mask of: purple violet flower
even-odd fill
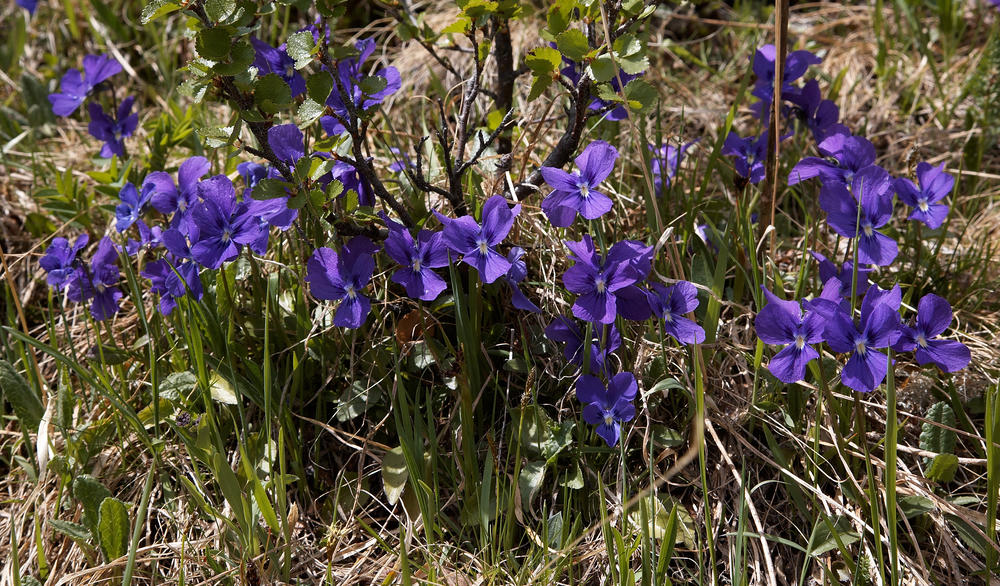
[[[206,158],[199,156],[187,158],[181,165],[177,173],[177,186],[168,173],[161,171],[151,172],[145,179],[143,185],[143,191],[148,183],[153,185],[150,192],[150,204],[158,211],[164,214],[174,214],[170,226],[179,229],[186,235],[191,224],[188,212],[197,201],[197,186],[201,177],[208,173],[211,165]]]
[[[628,371],[610,377],[607,387],[596,377],[589,375],[583,375],[577,380],[576,391],[578,400],[584,404],[583,418],[587,423],[597,426],[595,432],[611,447],[617,444],[621,433],[621,423],[631,421],[635,415],[635,408],[633,402],[637,394],[638,386],[634,375]]]
[[[818,176],[824,184],[831,183],[839,183],[846,186],[852,183],[854,175],[866,167],[874,164],[876,156],[874,146],[867,139],[842,132],[832,132],[818,145],[818,149],[825,158],[813,157],[805,157],[796,164],[789,174],[788,185],[793,185],[799,182]]]
[[[295,62],[287,53],[287,45],[283,44],[276,48],[261,40],[251,36],[250,41],[255,51],[255,57],[253,65],[257,68],[260,76],[272,73],[278,75],[289,85],[293,97],[297,97],[306,90],[305,79],[294,69]]]
[[[448,266],[448,249],[443,241],[443,233],[426,230],[420,230],[415,241],[405,226],[390,219],[384,212],[378,213],[390,231],[385,241],[385,252],[402,267],[394,272],[390,280],[405,287],[408,297],[425,301],[434,301],[447,287],[446,281],[431,269]]]
[[[377,105],[401,88],[401,78],[398,70],[394,67],[384,67],[373,75],[382,78],[386,81],[385,88],[370,94],[363,93],[361,82],[366,76],[362,70],[362,66],[375,50],[375,39],[361,39],[354,46],[359,52],[358,56],[340,60],[337,64],[337,75],[348,97],[356,109],[365,110]],[[335,83],[326,103],[337,115],[346,120],[349,116],[348,110]],[[342,134],[345,130],[343,124],[333,116],[322,116],[319,123],[330,136]]]
[[[204,294],[199,274],[198,264],[190,261],[183,261],[175,265],[164,259],[148,262],[139,274],[151,281],[151,292],[160,295],[159,308],[161,314],[167,316],[176,308],[178,299],[190,292],[195,300],[200,300]]]
[[[860,325],[856,324],[846,311],[838,310],[831,313],[824,330],[824,337],[832,350],[839,353],[851,353],[849,358],[841,373],[841,379],[844,385],[858,392],[870,392],[881,384],[888,371],[888,356],[876,350],[892,346],[900,336],[900,318],[898,312],[901,295],[897,284],[893,289],[884,291],[872,286],[862,302]]]
[[[953,372],[965,368],[971,360],[971,353],[967,346],[958,341],[936,339],[950,326],[953,316],[950,304],[943,298],[934,294],[927,294],[921,298],[918,304],[915,323],[902,326],[902,333],[897,342],[893,345],[893,349],[899,352],[915,350],[915,358],[921,366],[932,362],[945,372]]]
[[[916,168],[916,173],[920,186],[919,190],[912,181],[906,178],[898,178],[894,180],[893,186],[898,196],[907,206],[915,208],[908,219],[919,221],[932,229],[940,227],[946,218],[949,210],[948,206],[939,202],[945,198],[953,189],[955,182],[954,178],[944,171],[945,164],[935,167],[925,162],[920,162]]]
[[[541,309],[526,297],[517,285],[527,277],[526,263],[522,258],[525,253],[525,249],[517,246],[512,247],[507,256],[507,260],[511,263],[511,267],[504,276],[504,278],[512,290],[512,305],[516,308],[525,311],[540,313]]]
[[[44,256],[39,260],[39,264],[47,273],[46,283],[58,292],[68,286],[70,280],[78,268],[77,253],[86,246],[90,237],[85,233],[80,235],[71,247],[67,239],[59,237],[53,239]]]
[[[664,331],[682,344],[699,344],[705,341],[705,332],[703,328],[684,316],[698,307],[697,290],[692,283],[685,281],[680,281],[672,285],[668,286],[658,283],[651,283],[650,304],[655,315],[664,320]]]
[[[51,104],[53,113],[59,116],[70,116],[79,107],[98,84],[121,71],[121,65],[112,58],[102,55],[86,55],[83,60],[83,73],[76,69],[70,69],[61,80],[59,93],[49,94],[48,98]]]
[[[234,258],[240,253],[240,245],[249,244],[257,239],[261,230],[260,224],[253,215],[247,212],[248,204],[237,205],[234,186],[226,175],[217,175],[199,183],[197,189],[199,197],[202,201],[192,209],[192,221],[198,230],[198,237],[192,241],[191,256],[201,265],[211,269],[217,269],[225,262]]]
[[[611,210],[613,203],[611,199],[595,189],[613,170],[619,152],[605,141],[594,141],[588,145],[575,161],[580,173],[570,173],[554,167],[541,167],[540,172],[545,180],[554,190],[542,201],[542,208],[553,225],[559,227],[568,227],[573,221],[578,213],[586,219],[596,219]]]
[[[564,241],[571,252],[570,257],[575,263],[563,275],[563,283],[569,291],[579,296],[572,307],[573,313],[576,317],[585,321],[607,324],[612,323],[620,312],[627,319],[644,320],[651,315],[648,296],[634,284],[645,279],[650,263],[651,247],[645,247],[639,243],[626,241],[613,245],[604,259],[597,254],[591,236],[584,235],[582,241]]]
[[[128,96],[119,105],[115,119],[108,115],[98,103],[92,102],[87,106],[91,119],[87,130],[91,135],[104,143],[100,152],[100,158],[110,158],[113,154],[124,159],[125,153],[124,138],[132,136],[138,125],[138,115],[130,113],[135,96]]]
[[[482,226],[471,216],[465,216],[455,219],[450,219],[435,210],[434,215],[445,225],[443,231],[445,244],[455,253],[463,255],[462,261],[476,269],[483,283],[491,283],[507,274],[511,267],[511,262],[494,248],[507,236],[521,208],[520,203],[509,209],[506,200],[502,195],[493,195],[482,205]]]
[[[768,303],[755,317],[755,329],[760,340],[768,344],[785,345],[769,362],[768,369],[776,378],[786,383],[793,383],[804,379],[807,363],[819,357],[819,353],[810,345],[824,341],[824,328],[827,321],[816,311],[807,311],[804,316],[799,302],[782,300],[769,291],[764,289]]]
[[[360,206],[373,207],[375,203],[374,193],[372,188],[367,181],[360,174],[357,169],[347,162],[341,161],[337,161],[331,169],[331,177],[341,182],[344,187],[342,194],[346,193],[352,190],[356,191],[358,195],[358,202]]]
[[[647,147],[652,153],[652,171],[656,197],[662,197],[669,188],[679,169],[680,164],[689,148],[699,141],[695,140],[684,144],[679,148],[669,144],[663,144],[659,148],[651,144]]]
[[[820,192],[820,206],[828,215],[827,222],[835,232],[847,238],[857,238],[858,258],[859,263],[886,266],[891,264],[898,254],[898,245],[895,240],[876,230],[891,221],[893,204],[890,175],[881,167],[870,165],[853,176],[850,193],[845,185],[835,182],[825,183]]]
[[[375,268],[373,253],[378,249],[370,240],[362,236],[355,236],[341,250],[339,254],[326,247],[316,249],[307,264],[307,275],[305,279],[309,284],[312,295],[318,299],[327,300],[342,300],[334,317],[334,326],[356,329],[361,326],[370,311],[371,305],[370,299],[360,293],[371,279]]]
[[[836,132],[846,133],[846,127],[839,124],[839,109],[833,101],[822,98],[817,80],[809,79],[801,89],[797,88],[786,90],[783,94],[783,98],[796,106],[794,113],[806,126],[812,133],[815,140],[820,143],[828,136]]]
[[[16,4],[21,7],[25,9],[29,14],[33,16],[37,8],[38,0],[16,0]]]
[[[155,189],[155,184],[148,182],[144,182],[141,194],[130,181],[119,191],[119,197],[122,203],[116,207],[116,230],[120,233],[124,232],[135,223],[140,220],[145,205],[149,202],[153,189]]]
[[[752,69],[757,77],[753,94],[762,99],[773,97],[773,91],[775,83],[775,73],[776,47],[772,44],[766,44],[756,51],[752,59]],[[803,76],[806,72],[809,66],[821,63],[822,59],[807,50],[798,50],[787,53],[782,80],[782,92],[793,87],[791,84]]]
[[[558,316],[545,328],[545,336],[555,342],[564,344],[563,350],[564,356],[568,361],[582,368],[584,364],[583,348],[585,333],[572,319],[566,316]],[[621,337],[614,325],[610,324],[603,326],[597,324],[592,326],[591,341],[589,345],[590,358],[589,363],[590,373],[604,374],[608,356],[621,346]]]
[[[113,316],[119,309],[118,302],[123,295],[117,286],[120,276],[118,264],[118,250],[114,243],[106,235],[100,241],[91,261],[89,273],[79,268],[71,279],[67,292],[67,297],[70,301],[77,302],[92,300],[90,311],[95,320],[101,321]]]
[[[723,155],[735,157],[733,161],[734,169],[739,176],[749,180],[753,184],[757,184],[764,179],[765,175],[764,163],[766,158],[768,131],[763,132],[760,137],[752,137],[742,138],[734,132],[730,131],[725,141],[721,151]]]

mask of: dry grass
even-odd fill
[[[812,529],[795,526],[789,490],[796,490],[829,517],[842,516],[859,535],[872,532],[851,486],[865,488],[869,479],[852,475],[850,465],[835,466],[843,475],[806,478],[778,471],[807,469],[814,452],[811,435],[790,432],[778,412],[764,412],[752,403],[752,364],[747,364],[755,343],[750,308],[727,304],[723,309],[723,327],[707,379],[710,407],[706,437],[711,491],[703,500],[695,464],[664,481],[664,490],[679,500],[696,523],[709,511],[720,552],[731,551],[743,491],[754,490],[747,502],[751,532],[799,541]],[[951,171],[962,172],[961,151],[969,140],[991,137],[984,128],[942,127],[935,112],[953,107],[957,122],[972,105],[964,87],[984,55],[972,25],[937,87],[921,54],[889,54],[895,66],[889,79],[876,80],[871,6],[797,5],[790,26],[793,42],[827,48],[820,69],[827,80],[841,76],[840,117],[850,128],[862,128],[879,150],[879,164],[900,175],[916,160],[945,161]],[[372,440],[313,429],[305,432],[315,451],[317,474],[347,463],[358,469],[348,497],[333,501],[335,510],[318,510],[318,498],[296,502],[291,557],[296,583],[372,584],[392,582],[399,571],[399,556],[383,550],[361,524],[369,526],[393,548],[398,548],[403,527],[410,558],[439,559],[438,583],[460,585],[504,582],[515,579],[465,553],[442,554],[420,542],[420,519],[384,501],[379,478],[381,451],[370,446]],[[726,12],[706,15],[688,11],[656,20],[650,44],[661,49],[648,76],[664,97],[662,128],[684,128],[684,138],[714,135],[722,125],[748,61],[747,26],[728,22]],[[918,437],[926,408],[934,399],[935,382],[914,371],[900,389],[900,415],[906,419],[900,435],[898,494],[923,496],[935,504],[923,537],[907,525],[901,560],[909,584],[966,584],[983,564],[956,533],[948,514],[981,526],[984,522],[979,504],[956,504],[920,474],[924,465]],[[101,557],[46,527],[43,519],[80,520],[82,511],[67,498],[54,475],[33,486],[17,468],[0,482],[0,584],[13,585],[14,544],[22,567],[39,568],[41,545],[50,570],[47,584],[102,584],[120,581],[125,559],[95,563]],[[158,583],[214,584],[228,578],[239,584],[276,584],[265,555],[222,575],[207,560],[210,549],[222,560],[230,554],[223,527],[209,521],[185,492],[165,493],[157,486],[138,550],[139,583],[152,583],[145,575],[159,576]],[[28,213],[38,211],[29,194],[45,179],[30,175],[23,165],[30,154],[13,150],[0,164],[0,237],[22,305],[42,304],[45,290],[38,277],[36,259],[46,244],[32,239],[22,227]],[[999,298],[995,294],[973,314],[958,314],[962,339],[973,351],[973,366],[957,387],[964,398],[980,397],[988,384],[995,384],[1000,357],[997,322]],[[92,471],[122,501],[138,504],[145,472],[153,463],[142,450],[114,445],[94,457]],[[955,232],[965,231],[965,242],[996,242],[1000,234],[1000,174],[969,173],[982,179],[977,192],[957,194],[982,204],[961,207],[973,211],[952,221]],[[747,569],[751,584],[794,584],[805,559],[801,552],[761,538],[748,540]],[[420,113],[431,76],[437,76],[458,97],[457,81],[438,68],[419,47],[407,47],[393,63],[403,72],[405,87],[387,107]],[[514,169],[531,169],[540,159],[560,108],[543,99],[522,109],[526,122]],[[45,165],[54,170],[72,169],[81,176],[93,144],[80,142],[84,129],[61,123],[55,136],[41,143]],[[983,438],[959,429],[960,474],[952,493],[973,496],[985,473],[985,460],[976,456]],[[608,560],[600,532],[592,532],[574,550],[579,583],[596,583]],[[878,392],[862,399],[877,483],[885,471],[879,446],[885,417],[885,398]],[[555,234],[545,228],[536,209],[540,199],[527,200],[524,207],[532,212],[518,228],[541,250],[561,250]],[[808,579],[818,583],[840,582],[846,567],[835,550],[820,557]],[[820,449],[832,454],[839,432],[829,415],[819,416],[811,399],[804,417],[819,424]],[[168,449],[160,463],[167,475],[193,477],[186,454]],[[81,428],[107,414],[109,404],[80,405],[73,418]],[[541,24],[526,20],[515,31],[515,47],[533,48]],[[539,281],[555,284],[563,259],[547,258],[539,266]],[[6,453],[25,439],[12,422],[0,434],[0,450]],[[682,455],[684,448],[661,451],[650,465],[662,474]],[[39,66],[41,46],[55,52],[54,36],[40,35],[39,48],[30,48],[23,62]],[[134,311],[116,319],[115,330],[128,339],[136,338]],[[780,462],[765,448],[764,427],[773,432],[789,462]],[[556,313],[566,309],[551,289],[531,291]],[[919,108],[904,114],[897,106],[903,93],[919,96]],[[661,350],[650,343],[633,366],[642,370]],[[983,169],[1000,169],[1000,151],[993,145],[986,153]],[[700,67],[674,48],[707,55],[710,68]],[[984,281],[1000,285],[1000,266],[991,258]],[[631,433],[648,441],[653,420],[639,421]],[[432,27],[449,22],[444,9],[427,18]],[[17,87],[0,83],[0,101],[8,102]],[[51,358],[39,363],[48,381],[55,371]],[[767,26],[753,25],[760,40],[770,40]],[[694,560],[696,553],[679,545],[677,556]],[[387,28],[387,22],[376,22],[359,34]],[[735,560],[720,559],[728,574]],[[31,333],[46,341],[42,325]],[[319,461],[336,451],[337,462]],[[642,220],[621,217],[624,226]],[[743,111],[736,125],[749,120]]]

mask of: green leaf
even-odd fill
[[[942,401],[931,406],[926,414],[927,421],[922,424],[922,429],[920,434],[919,443],[921,449],[939,454],[954,453],[957,435],[954,430],[956,423],[955,413],[949,404]]]
[[[166,15],[181,9],[180,4],[169,0],[152,0],[144,6],[140,16],[140,22],[144,25],[149,23]]]
[[[807,546],[807,551],[811,557],[817,557],[838,548],[837,540],[830,528],[832,526],[837,536],[845,547],[859,541],[860,536],[851,526],[849,519],[845,516],[837,516],[828,524],[821,515],[816,521]]]
[[[92,540],[92,533],[83,525],[69,521],[56,519],[50,519],[47,522],[50,527],[57,532],[67,536],[76,541],[88,543]]]
[[[159,387],[159,398],[172,401],[176,401],[189,398],[191,392],[197,384],[197,378],[192,372],[188,371],[171,373],[164,378]]]
[[[299,128],[305,128],[309,126],[326,113],[326,106],[313,100],[312,98],[306,98],[299,107],[297,113],[297,117],[299,120]]]
[[[472,29],[472,20],[465,16],[460,16],[453,22],[440,31],[442,35],[447,34],[464,34]]]
[[[611,56],[607,54],[599,56],[593,60],[589,66],[590,72],[594,80],[600,83],[607,82],[617,75],[618,71]]]
[[[246,531],[249,526],[242,488],[235,474],[223,454],[216,451],[212,453],[211,467],[225,499],[229,504],[236,516],[238,524]]]
[[[196,49],[199,55],[207,59],[218,62],[223,60],[228,57],[233,47],[232,39],[235,35],[235,28],[227,26],[221,26],[201,30],[197,35],[196,42]]]
[[[559,70],[562,60],[560,52],[554,48],[548,47],[539,47],[530,52],[525,58],[525,65],[537,76],[542,76]]]
[[[932,500],[926,497],[919,495],[907,495],[900,498],[898,502],[900,508],[907,519],[912,519],[929,512],[933,511],[937,508]]]
[[[232,383],[222,376],[217,372],[213,372],[209,380],[210,392],[213,400],[225,404],[234,405],[238,403],[238,397]]]
[[[313,74],[309,76],[306,82],[307,94],[310,99],[319,104],[324,104],[332,91],[334,82],[332,76],[325,70]]]
[[[570,19],[570,15],[575,4],[575,0],[557,0],[548,10],[547,18],[548,32],[552,35],[558,35],[567,29]]]
[[[551,77],[542,76],[540,77],[535,77],[532,83],[527,100],[532,101],[539,97],[551,85],[552,81]]]
[[[298,70],[307,66],[311,61],[317,49],[311,31],[302,31],[292,34],[287,40],[287,53],[295,62],[295,69]]]
[[[387,79],[379,76],[366,76],[358,83],[359,87],[365,95],[374,95],[384,90],[387,86]]]
[[[316,157],[310,158],[310,165],[308,173],[309,180],[315,181],[332,170],[336,163],[335,160]]]
[[[557,550],[561,549],[563,544],[563,519],[562,512],[559,511],[549,516],[546,525],[546,544],[550,549]]]
[[[288,190],[294,187],[294,185],[281,179],[272,178],[268,178],[259,181],[250,194],[252,198],[258,200],[265,200],[288,196],[289,194]]]
[[[236,130],[236,126],[220,127],[210,126],[197,129],[198,134],[205,140],[206,144],[209,148],[218,148],[226,146],[232,143],[235,138]]]
[[[568,58],[574,61],[581,62],[590,49],[586,36],[579,29],[569,29],[557,35],[556,41],[559,51]]]
[[[651,84],[642,79],[634,79],[626,85],[624,93],[628,103],[629,108],[634,111],[648,110],[654,105],[658,97],[656,90]]]
[[[646,71],[649,67],[649,61],[647,56],[642,54],[637,54],[619,58],[618,62],[623,72],[634,75]]]
[[[107,561],[111,561],[121,557],[126,553],[130,526],[126,507],[122,502],[112,497],[107,497],[102,502],[100,506],[99,535],[100,545]]]
[[[89,475],[84,474],[76,477],[73,482],[73,495],[83,506],[84,511],[83,520],[85,526],[89,528],[92,534],[97,534],[101,505],[105,499],[112,496],[109,490],[95,478]]]
[[[254,86],[254,100],[259,109],[270,114],[275,114],[291,104],[292,100],[291,90],[288,84],[278,74],[270,73],[257,80]]]
[[[22,429],[26,430],[37,431],[39,424],[44,412],[44,408],[40,399],[31,389],[27,382],[15,369],[12,364],[4,360],[0,360],[0,398],[7,400],[11,405],[21,425]]]
[[[953,480],[958,470],[959,464],[958,457],[950,453],[942,453],[934,457],[930,466],[925,473],[925,477],[929,480],[940,482],[949,482]]]
[[[404,490],[408,477],[408,471],[401,446],[390,449],[383,458],[381,471],[384,489],[389,505],[392,506],[398,501]]]
[[[578,490],[584,488],[585,485],[582,471],[578,462],[573,462],[569,469],[563,471],[563,476],[560,482],[561,485],[574,490]]]
[[[521,469],[518,478],[518,486],[520,493],[522,510],[530,510],[530,504],[541,487],[544,480],[545,470],[545,461],[528,461]]]
[[[242,39],[235,43],[226,59],[221,60],[212,68],[217,74],[227,76],[234,76],[245,72],[252,66],[255,56],[255,51],[248,41]]]
[[[218,23],[227,19],[232,15],[236,8],[236,4],[234,0],[206,0],[204,4],[205,13],[213,22]]]

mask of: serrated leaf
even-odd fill
[[[294,66],[296,70],[306,67],[311,61],[316,49],[314,38],[310,31],[300,31],[289,36],[287,40],[287,53],[295,62]]]
[[[569,16],[573,8],[574,0],[557,0],[549,9],[547,15],[547,24],[548,32],[553,35],[557,35],[566,30],[569,23]]]
[[[230,52],[225,59],[220,60],[214,65],[213,70],[220,75],[229,76],[234,76],[245,72],[252,66],[255,56],[255,51],[248,41],[241,39],[233,45]]]
[[[107,561],[111,561],[123,556],[127,552],[128,534],[130,526],[126,506],[120,501],[112,497],[107,497],[102,501],[100,508],[99,533],[98,531],[100,545]]]
[[[83,525],[69,521],[56,519],[51,519],[46,521],[53,530],[69,537],[77,541],[88,542],[92,541],[92,533]]]
[[[558,49],[563,55],[572,60],[577,62],[582,61],[584,57],[590,50],[589,44],[587,39],[583,32],[577,29],[569,29],[555,36]]]
[[[658,95],[655,88],[643,79],[634,79],[626,85],[624,93],[630,109],[637,111],[646,110],[652,107],[656,102]]]
[[[953,480],[958,470],[959,464],[958,457],[950,453],[942,453],[934,457],[930,466],[925,473],[925,477],[929,480],[940,482],[949,482]]]
[[[610,55],[606,54],[597,57],[590,63],[589,68],[591,75],[596,82],[603,83],[609,81],[617,75],[618,69]]]
[[[219,148],[230,144],[235,137],[236,126],[222,127],[209,126],[211,127],[202,127],[197,129],[197,133],[205,140],[206,144],[209,148]]]
[[[324,104],[329,96],[333,88],[333,79],[329,72],[324,70],[315,73],[309,76],[306,82],[307,94],[310,99],[320,104]]]
[[[297,116],[299,120],[299,128],[305,128],[309,126],[322,116],[323,116],[326,110],[326,106],[313,100],[312,98],[306,98],[299,107],[297,111]]]
[[[216,23],[226,20],[232,15],[236,8],[236,4],[234,0],[206,0],[204,4],[205,12],[209,19]]]
[[[144,6],[140,16],[140,20],[141,24],[145,25],[166,15],[181,9],[180,4],[167,0],[152,0]]]
[[[256,200],[265,200],[272,199],[289,195],[288,190],[294,187],[294,185],[281,179],[268,178],[259,181],[251,192],[251,197]]]
[[[235,29],[227,26],[202,29],[197,35],[196,40],[196,49],[199,55],[207,59],[218,62],[226,59],[229,55],[233,47],[232,39],[235,34]]]
[[[649,68],[649,61],[647,56],[642,54],[637,54],[630,56],[619,58],[618,63],[624,73],[633,75],[641,73],[645,71]]]
[[[562,62],[562,58],[560,52],[556,49],[549,47],[538,47],[529,53],[525,58],[525,65],[537,76],[542,76],[558,70]]]
[[[408,477],[408,471],[402,449],[402,447],[394,447],[383,457],[381,470],[384,489],[390,507],[398,501],[404,490]]]
[[[270,114],[275,114],[289,105],[292,101],[291,89],[285,80],[276,74],[270,73],[258,79],[254,86],[254,99],[257,106],[263,111]]]
[[[374,95],[386,89],[388,82],[386,78],[378,76],[367,76],[362,78],[358,85],[364,95]]]
[[[100,515],[100,507],[105,498],[112,496],[109,490],[95,478],[89,475],[84,474],[76,477],[73,482],[73,495],[83,505],[84,513],[83,518],[84,524],[93,534],[97,534]]]
[[[0,360],[0,398],[7,400],[11,405],[23,429],[32,431],[37,430],[40,421],[44,412],[44,408],[40,398],[31,389],[27,382],[16,370],[11,363],[5,360]]]
[[[552,78],[545,76],[538,77],[535,77],[532,83],[527,100],[532,101],[542,95],[547,88],[552,84]]]
[[[460,16],[453,22],[441,30],[441,34],[463,34],[472,29],[472,20],[469,18],[464,16]]]

